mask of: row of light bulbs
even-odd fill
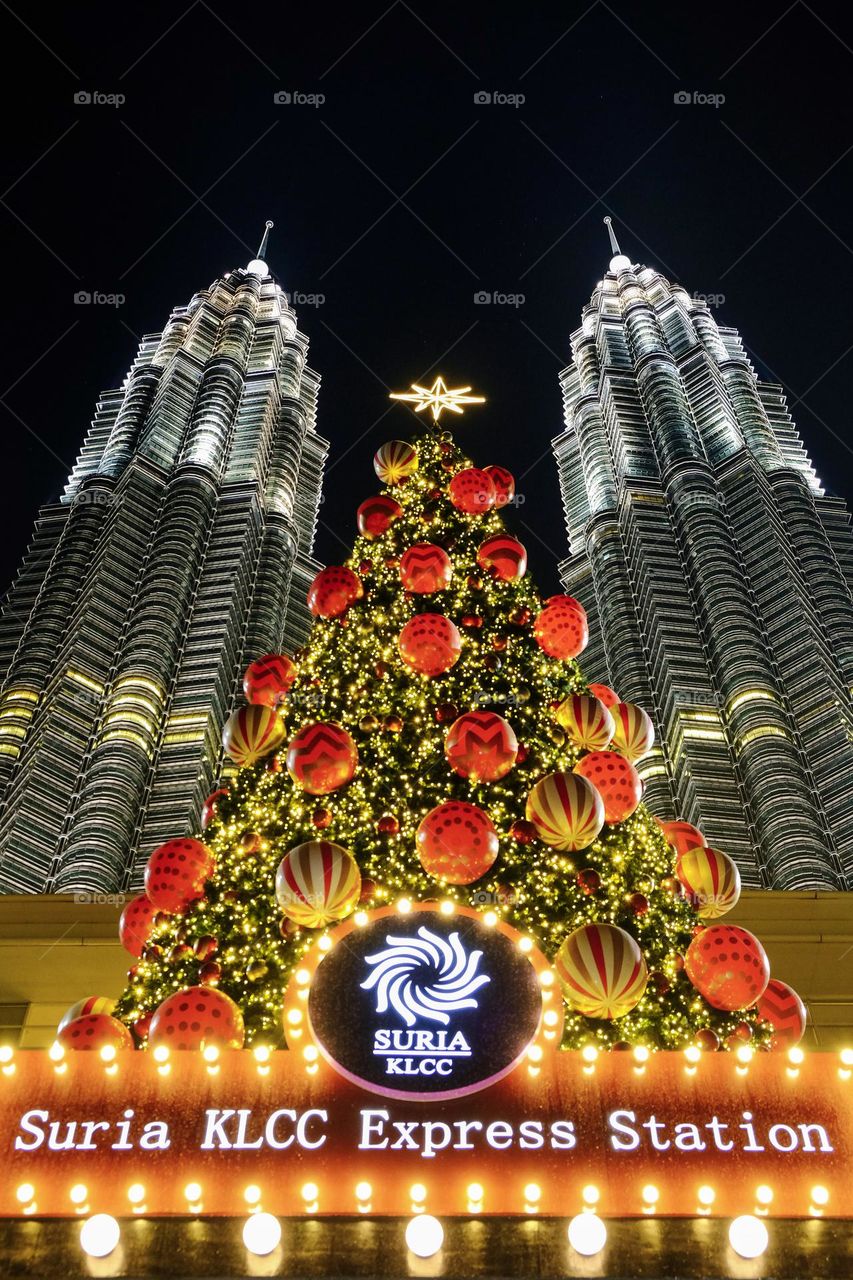
[[[105,1258],[114,1252],[120,1242],[121,1230],[119,1222],[109,1214],[96,1214],[86,1219],[80,1230],[80,1246],[89,1257]],[[765,1222],[753,1215],[741,1215],[730,1222],[727,1237],[732,1248],[741,1258],[754,1259],[765,1253],[769,1243],[769,1233]],[[569,1244],[580,1256],[593,1257],[602,1251],[607,1241],[606,1223],[590,1208],[570,1219],[567,1230]],[[249,1253],[264,1257],[274,1252],[281,1242],[282,1232],[280,1220],[272,1214],[259,1211],[245,1219],[242,1232],[243,1243]],[[425,1213],[410,1218],[405,1231],[405,1244],[417,1258],[427,1259],[438,1253],[444,1243],[444,1227],[436,1217]]]

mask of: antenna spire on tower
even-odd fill
[[[603,220],[608,229],[611,248],[613,255],[620,255],[621,251],[612,225],[612,220],[610,216],[605,216]]]
[[[255,258],[262,260],[264,259],[268,243],[269,232],[274,226],[274,222],[268,219],[265,223],[265,229]]]

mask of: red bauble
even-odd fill
[[[400,829],[400,824],[398,818],[392,814],[384,814],[379,819],[377,823],[377,834],[384,836],[393,836],[398,834]]]
[[[260,833],[251,829],[247,829],[242,832],[239,838],[238,844],[239,852],[245,855],[250,855],[257,852],[261,849],[263,841]]]
[[[200,823],[202,831],[206,830],[209,825],[218,814],[218,806],[219,802],[228,796],[229,792],[227,788],[220,788],[209,795],[203,804],[200,817]]]
[[[763,995],[769,980],[769,963],[763,947],[754,935],[739,926],[720,924],[707,927],[691,942],[685,957],[686,972],[692,984],[713,1007],[727,1011],[745,1010]]]
[[[243,688],[247,701],[252,704],[259,704],[274,708],[278,707],[297,678],[297,669],[295,664],[288,656],[281,654],[268,654],[252,662],[246,669],[243,679]]]
[[[547,655],[558,660],[565,660],[577,657],[587,645],[589,637],[587,615],[582,606],[571,597],[552,597],[535,620],[534,631],[537,642]]]
[[[312,824],[319,829],[326,829],[331,824],[332,818],[332,813],[328,808],[322,807],[315,809],[312,815]]]
[[[148,1043],[152,1049],[162,1045],[175,1050],[197,1049],[210,1045],[222,1048],[242,1048],[244,1041],[244,1027],[242,1014],[238,1005],[225,994],[209,986],[194,986],[169,996],[159,1005],[152,1018]]]
[[[508,620],[512,625],[520,627],[526,627],[531,621],[533,616],[531,610],[526,606],[522,606],[512,611],[508,616]]]
[[[429,594],[447,589],[452,581],[452,564],[450,558],[441,546],[430,543],[418,543],[407,549],[401,557],[399,571],[402,584],[407,591],[419,594]]]
[[[582,868],[577,874],[576,879],[578,886],[586,895],[592,895],[598,892],[601,886],[601,879],[599,874],[594,868]]]
[[[460,624],[468,629],[480,629],[483,624],[483,619],[481,615],[474,613],[469,613],[462,616]]]
[[[537,838],[537,833],[536,828],[533,823],[525,819],[518,819],[512,825],[510,832],[511,836],[519,843],[523,845],[527,845]]]
[[[634,915],[639,916],[646,914],[649,908],[649,902],[647,898],[644,894],[638,892],[630,895],[629,900],[629,904]]]
[[[402,719],[399,715],[393,714],[386,717],[382,723],[382,728],[384,732],[398,733],[403,730],[404,724]]]
[[[369,903],[375,894],[377,889],[376,882],[372,880],[363,878],[362,883],[361,892],[359,898],[359,904]]]
[[[485,471],[472,467],[458,472],[451,481],[449,487],[449,495],[452,503],[461,512],[471,515],[483,514],[495,505],[497,495],[495,485],[492,479]]]
[[[706,847],[707,843],[704,836],[696,827],[685,821],[666,822],[658,820],[659,825],[667,841],[676,851],[679,856],[695,848]]]
[[[121,1022],[108,1014],[90,1014],[76,1018],[65,1024],[57,1034],[57,1040],[67,1050],[71,1049],[96,1050],[109,1046],[119,1049],[133,1049],[133,1040],[130,1030]]]
[[[424,817],[417,830],[416,841],[419,857],[425,871],[430,875],[456,885],[466,885],[478,880],[489,871],[498,856],[499,844],[497,832],[491,820],[483,810],[474,805],[460,801],[451,801],[435,807]]]
[[[409,668],[427,677],[435,677],[449,670],[458,660],[461,650],[461,637],[454,623],[442,614],[419,614],[410,619],[401,630],[398,642],[401,657]]]
[[[486,540],[479,548],[477,554],[477,562],[484,571],[491,571],[502,581],[514,581],[523,577],[527,568],[527,553],[525,547],[517,540],[505,534],[501,534]]]
[[[155,907],[166,912],[181,912],[194,900],[203,897],[205,881],[213,874],[215,862],[212,852],[201,842],[193,838],[183,837],[168,841],[153,852],[146,867],[144,881],[146,894]]]
[[[455,704],[449,703],[441,703],[435,709],[434,714],[435,720],[439,723],[451,723],[458,717],[459,713],[458,709]]]
[[[118,927],[119,937],[122,945],[132,956],[140,957],[154,926],[155,918],[159,911],[145,892],[127,903],[121,914]]]
[[[503,507],[512,501],[515,493],[515,481],[513,475],[505,468],[495,465],[491,465],[483,468],[484,473],[490,477],[494,485],[496,493],[495,506]]]
[[[766,988],[757,1003],[757,1011],[759,1018],[774,1028],[770,1046],[775,1050],[786,1049],[799,1043],[805,1033],[807,1014],[803,1002],[795,990],[782,981],[774,979],[769,981]]]
[[[454,772],[475,782],[492,782],[504,777],[512,768],[516,760],[518,745],[514,730],[504,718],[490,711],[472,711],[464,714],[455,721],[445,738],[445,755]]]
[[[216,960],[211,960],[202,964],[199,973],[199,982],[207,986],[216,987],[220,981],[221,975],[221,966]]]
[[[312,615],[324,618],[334,618],[343,615],[350,606],[363,595],[363,586],[357,575],[346,566],[328,566],[320,571],[315,577],[308,591],[307,602]]]
[[[592,784],[600,794],[604,804],[606,823],[611,824],[622,822],[634,812],[640,803],[642,792],[642,782],[634,766],[625,758],[612,751],[596,751],[585,755],[575,767],[574,771]]]
[[[195,941],[193,949],[197,958],[203,962],[208,960],[218,951],[218,941],[213,935],[203,935]]]
[[[145,1041],[149,1035],[152,1016],[150,1013],[141,1016],[133,1024],[132,1029],[134,1034],[140,1042]]]
[[[608,686],[598,683],[591,683],[588,687],[590,693],[602,703],[608,710],[612,710],[619,704],[620,700],[617,694]]]
[[[287,768],[294,781],[305,791],[313,795],[324,795],[336,790],[350,781],[355,773],[358,761],[358,751],[355,743],[347,731],[335,722],[316,722],[304,726],[288,746],[286,758]]]
[[[402,506],[392,498],[381,494],[367,499],[361,503],[357,510],[357,518],[358,530],[365,538],[372,540],[383,536],[391,526],[402,514]]]

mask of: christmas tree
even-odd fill
[[[321,571],[308,594],[316,622],[302,652],[261,657],[245,674],[246,705],[233,712],[223,738],[234,767],[205,807],[199,838],[173,840],[151,855],[144,894],[127,906],[120,926],[124,944],[138,958],[111,1019],[106,1003],[80,1002],[63,1031],[67,1044],[86,1043],[80,1023],[101,1019],[87,1036],[109,1035],[144,1046],[181,1024],[178,1047],[217,1035],[223,1043],[283,1045],[282,996],[291,975],[324,929],[352,913],[398,902],[450,900],[493,914],[525,932],[554,963],[568,1003],[563,1045],[705,1047],[792,1042],[805,1017],[796,993],[769,978],[766,955],[751,933],[715,921],[737,901],[740,881],[734,864],[687,823],[661,823],[641,804],[642,784],[635,765],[654,743],[649,716],[602,685],[588,686],[576,659],[589,637],[583,605],[564,595],[541,600],[526,568],[526,550],[504,524],[515,493],[512,475],[500,466],[478,467],[436,422],[411,442],[391,441],[373,459],[383,487],[357,508],[358,534],[348,561]],[[410,397],[439,418],[447,396],[472,401],[439,385]],[[187,992],[201,995],[198,1019],[187,1023]]]

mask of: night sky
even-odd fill
[[[457,431],[477,461],[509,466],[527,502],[509,515],[544,591],[557,587],[556,566],[567,550],[550,441],[562,428],[558,372],[569,360],[569,336],[610,256],[602,215],[612,214],[624,252],[713,300],[718,322],[738,327],[761,377],[782,382],[824,485],[843,496],[853,492],[847,387],[853,370],[850,86],[853,81],[853,7],[825,3],[562,3],[363,3],[352,5],[97,2],[49,7],[4,3],[4,337],[0,386],[5,441],[6,525],[0,579],[11,580],[40,503],[58,497],[101,392],[122,382],[141,334],[162,329],[171,308],[253,256],[266,217],[276,220],[267,259],[284,288],[326,300],[296,308],[322,382],[318,430],[332,443],[316,551],[325,562],[342,559],[354,533],[354,507],[377,486],[370,460],[379,443],[413,430],[408,410],[388,407],[387,392],[442,372],[451,383],[472,383],[491,403],[461,419]],[[75,304],[80,290],[125,296],[122,306]],[[520,304],[475,304],[477,292],[524,296]],[[125,95],[123,104],[75,103],[75,94]],[[280,92],[326,100],[275,103]]]

